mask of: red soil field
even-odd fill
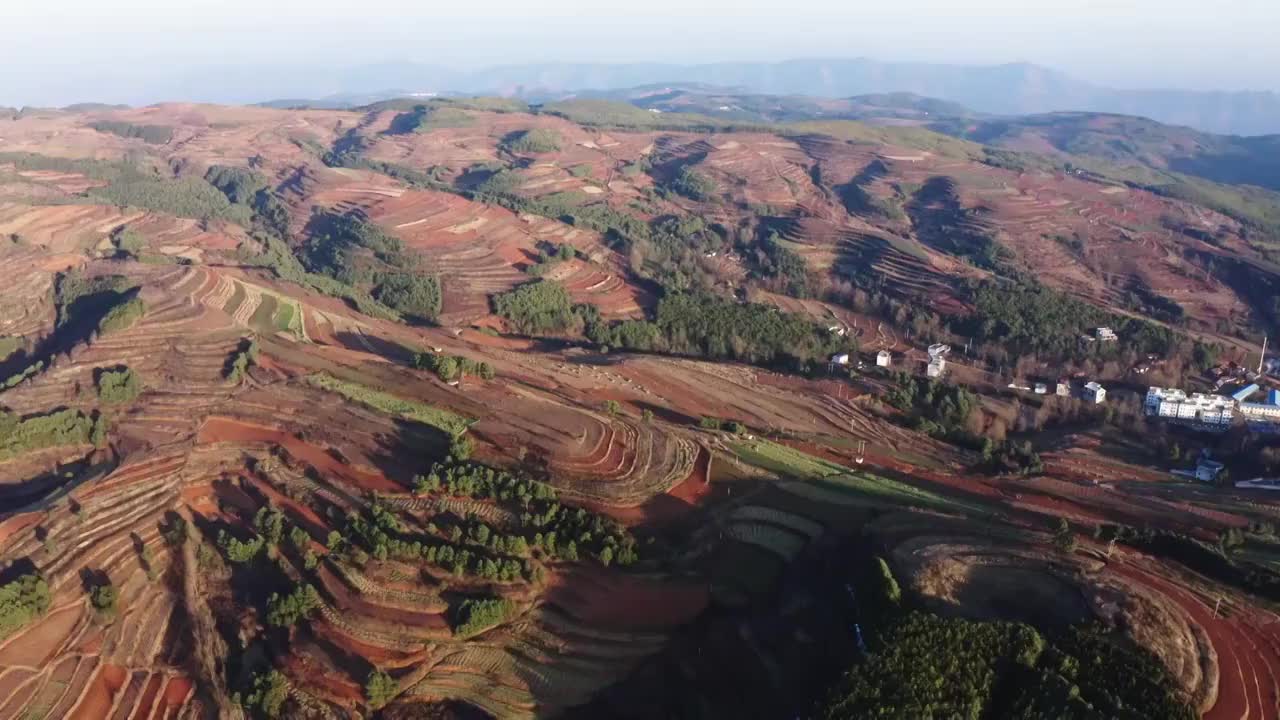
[[[654,630],[674,627],[690,621],[706,608],[710,596],[707,584],[670,579],[661,581],[597,568],[577,568],[557,573],[550,582],[547,599],[581,620],[618,630]]]
[[[13,515],[0,522],[0,544],[4,543],[9,537],[24,530],[28,529],[42,522],[45,516],[42,512],[29,512],[24,514]]]
[[[345,465],[324,450],[283,431],[221,417],[211,417],[200,427],[196,443],[263,443],[282,447],[292,456],[309,464],[321,471],[347,480],[359,487],[377,491],[402,492],[406,489],[388,479],[383,474]]]
[[[22,665],[40,667],[48,662],[70,635],[80,617],[84,607],[82,603],[75,604],[53,611],[12,638],[0,650],[0,666],[9,665]]]
[[[99,669],[84,697],[70,715],[69,720],[102,720],[107,717],[116,695],[122,689],[129,678],[127,671],[123,668],[113,665],[103,665]]]

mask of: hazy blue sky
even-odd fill
[[[152,91],[181,92],[182,85],[159,82],[199,67],[286,62],[331,67],[392,60],[411,60],[463,68],[529,61],[578,61],[583,62],[765,60],[822,56],[957,63],[1035,62],[1063,70],[1086,80],[1121,87],[1153,86],[1198,89],[1280,89],[1279,0],[877,0],[868,4],[849,0],[640,0],[635,2],[559,0],[342,0],[0,0],[0,104],[60,104],[84,99],[137,100]]]

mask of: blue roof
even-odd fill
[[[1268,392],[1268,404],[1275,405],[1280,405],[1280,390],[1273,389]]]
[[[1243,401],[1252,395],[1260,389],[1258,384],[1254,383],[1244,387],[1232,394],[1233,399],[1239,401]]]

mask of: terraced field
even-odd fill
[[[1280,518],[1274,499],[1170,484],[1162,468],[1106,455],[1099,441],[1074,436],[1040,453],[1045,471],[1032,477],[990,474],[971,445],[960,447],[884,401],[893,378],[873,371],[851,375],[779,363],[767,368],[667,354],[603,348],[571,332],[538,337],[505,336],[491,298],[541,276],[563,284],[575,304],[593,304],[603,321],[654,319],[658,297],[685,291],[762,301],[842,331],[864,351],[889,348],[913,364],[931,338],[888,300],[965,314],[965,283],[991,277],[920,221],[926,183],[947,187],[960,234],[994,237],[1021,271],[1099,305],[1122,306],[1128,285],[1142,283],[1183,305],[1189,329],[1247,316],[1248,290],[1205,258],[1257,257],[1238,221],[1198,206],[1074,175],[976,162],[968,145],[920,148],[821,125],[746,132],[605,129],[492,101],[454,101],[448,112],[406,132],[408,108],[325,112],[177,105],[83,113],[44,111],[0,121],[0,152],[47,152],[48,160],[0,160],[0,340],[13,386],[0,389],[1,431],[64,413],[78,424],[0,462],[0,575],[35,572],[49,587],[48,604],[0,639],[0,718],[229,718],[255,681],[282,683],[283,717],[369,717],[371,678],[390,687],[391,712],[433,714],[451,701],[496,717],[591,716],[596,699],[626,702],[628,682],[708,684],[678,701],[707,707],[715,685],[732,676],[740,702],[783,697],[815,659],[811,619],[824,616],[846,633],[838,550],[852,540],[874,544],[922,607],[979,618],[1102,620],[1153,652],[1206,717],[1275,717],[1280,638],[1263,603],[1243,587],[1207,580],[1173,559],[1094,541],[1092,530],[1108,522],[1178,531],[1207,542]],[[236,167],[255,185],[247,204],[173,214],[192,198],[141,194],[137,209],[99,200],[122,175],[198,188],[211,165]],[[439,278],[444,302],[435,322],[396,322],[381,302],[401,270]],[[314,208],[371,223],[399,241],[337,238],[336,254],[369,264],[326,268]],[[775,231],[813,285],[785,297],[763,240]],[[172,140],[155,145],[92,130],[97,119],[169,127]],[[1046,528],[1066,518],[1075,549],[1060,552]],[[556,151],[519,144],[528,130],[550,131]],[[1000,413],[1009,399],[984,396],[976,413]],[[500,204],[480,186],[501,168]],[[75,289],[96,293],[91,302],[58,306]],[[854,289],[876,301],[840,306]]]

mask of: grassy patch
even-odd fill
[[[278,299],[273,295],[263,293],[260,298],[260,302],[249,322],[250,327],[261,332],[269,333],[274,331],[273,319],[279,305]]]
[[[23,346],[23,341],[21,337],[13,336],[0,336],[0,361],[5,360]]]
[[[735,454],[745,462],[767,470],[785,478],[800,480],[836,497],[847,496],[852,504],[860,503],[902,505],[943,510],[963,509],[982,512],[982,508],[952,500],[928,491],[885,478],[845,467],[788,447],[767,441],[758,440],[729,445]]]
[[[274,328],[280,331],[291,332],[297,332],[298,328],[295,328],[295,321],[300,321],[300,315],[295,305],[290,302],[282,302],[279,307],[274,319]]]
[[[242,283],[234,282],[235,289],[232,295],[223,306],[223,311],[230,315],[234,315],[238,308],[246,300],[246,291]]]
[[[327,391],[336,393],[382,412],[435,427],[455,437],[465,432],[473,421],[449,411],[387,393],[354,383],[341,380],[324,373],[308,376],[307,381],[314,386]]]

